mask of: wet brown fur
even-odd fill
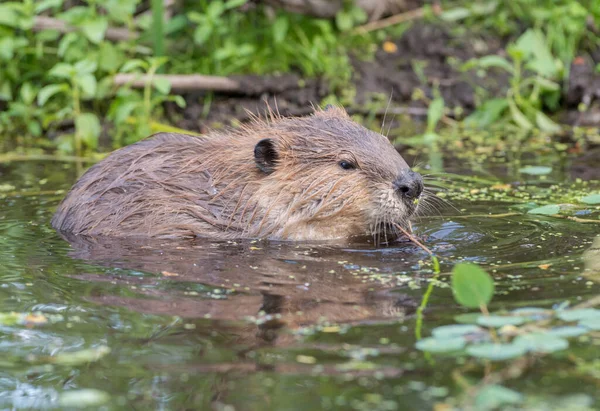
[[[334,108],[303,118],[282,118],[272,113],[270,120],[255,119],[252,123],[233,131],[215,132],[199,137],[179,134],[161,133],[116,151],[87,171],[77,182],[60,205],[52,221],[53,227],[63,232],[88,235],[160,237],[205,236],[217,238],[266,238],[292,240],[315,240],[338,239],[364,235],[391,235],[387,231],[393,222],[405,225],[415,209],[400,200],[393,192],[392,181],[410,168],[385,137],[353,122],[342,109]],[[256,166],[253,147],[265,137],[273,140],[279,157],[273,172],[267,175]],[[356,170],[344,170],[338,165],[341,160],[351,161],[358,166]]]

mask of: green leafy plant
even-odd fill
[[[161,66],[167,62],[166,58],[151,58],[146,60],[134,59],[124,64],[120,71],[125,73],[134,72],[145,74],[148,79],[144,87],[141,96],[138,91],[125,87],[118,91],[115,99],[112,103],[107,116],[115,125],[117,130],[113,140],[116,147],[134,142],[151,134],[154,114],[165,102],[172,101],[180,107],[185,107],[185,101],[180,95],[169,95],[171,86],[167,79],[153,77]]]
[[[524,130],[531,130],[535,126],[544,132],[555,133],[562,129],[556,123],[543,113],[543,106],[556,108],[558,99],[560,95],[560,87],[557,82],[563,75],[563,69],[559,61],[552,56],[549,49],[544,35],[540,30],[529,29],[518,40],[507,48],[508,53],[512,61],[497,55],[492,55],[469,61],[463,65],[463,70],[479,69],[485,71],[493,68],[507,72],[510,76],[510,86],[504,98],[486,100],[479,109],[465,119],[465,124],[478,127],[486,127],[495,122],[503,120],[509,120]],[[526,77],[524,71],[532,74]]]
[[[593,308],[569,308],[567,303],[551,309],[535,307],[527,307],[489,314],[487,306],[493,298],[494,286],[492,277],[477,265],[470,263],[458,263],[452,271],[452,289],[456,302],[467,308],[480,308],[482,314],[463,314],[455,317],[457,323],[433,328],[430,337],[419,339],[416,343],[416,348],[430,355],[464,355],[487,364],[520,358],[529,355],[541,356],[564,350],[569,347],[568,339],[594,332],[600,329],[600,310]],[[470,395],[478,409],[495,409],[501,405],[516,404],[524,400],[521,394],[495,383],[499,378],[488,375],[487,380],[470,388]]]
[[[82,152],[83,146],[92,150],[96,148],[101,131],[100,120],[96,114],[82,111],[82,101],[94,99],[97,89],[97,81],[94,73],[97,69],[97,63],[87,60],[83,60],[74,64],[64,63],[58,63],[51,69],[49,75],[63,82],[46,86],[39,91],[37,98],[38,105],[42,107],[54,96],[64,93],[69,96],[70,104],[57,112],[55,116],[57,120],[72,119],[76,128],[72,136],[66,134],[62,136],[59,145],[60,150],[66,152],[74,152],[80,156]]]
[[[493,296],[494,288],[493,279],[477,265],[469,263],[459,263],[454,268],[452,274],[452,289],[456,302],[467,308],[480,308],[482,315],[460,315],[455,319],[462,323],[437,327],[432,330],[432,336],[417,341],[416,348],[428,352],[436,353],[462,351],[471,357],[493,361],[500,361],[517,357],[530,353],[549,353],[566,349],[569,345],[566,338],[582,335],[600,329],[600,310],[591,308],[579,309],[567,309],[567,304],[553,309],[546,309],[535,307],[517,309],[507,312],[488,313],[487,307]]]

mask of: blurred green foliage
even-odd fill
[[[40,149],[82,154],[96,150],[101,140],[118,147],[138,140],[157,130],[151,126],[163,117],[163,102],[173,101],[181,107],[186,103],[182,98],[169,95],[170,85],[156,80],[141,90],[113,86],[113,76],[119,72],[154,73],[195,73],[224,76],[235,74],[273,74],[294,71],[306,77],[324,76],[333,94],[327,100],[345,103],[353,100],[351,54],[368,59],[381,41],[400,36],[407,24],[363,35],[355,35],[352,28],[366,21],[367,15],[351,1],[347,0],[335,19],[323,20],[249,4],[247,0],[202,0],[177,3],[168,19],[164,19],[164,4],[157,0],[85,0],[74,2],[63,0],[24,0],[0,2],[0,144],[3,148]],[[465,70],[476,69],[482,76],[490,69],[504,70],[512,79],[506,97],[493,99],[484,95],[477,111],[467,118],[466,125],[485,127],[494,123],[508,123],[520,129],[538,128],[551,133],[559,128],[545,113],[558,108],[560,92],[572,60],[582,48],[599,47],[599,36],[587,28],[590,20],[600,21],[600,3],[596,0],[515,0],[511,1],[449,2],[443,4],[444,12],[436,18],[429,12],[426,16],[444,21],[459,32],[492,32],[509,38],[508,56],[493,55],[462,63]],[[36,29],[36,19],[52,17],[73,30]],[[437,99],[432,114],[445,111]],[[114,28],[120,31],[115,39]]]
[[[366,19],[365,14],[355,7],[345,8],[335,22],[282,12],[274,14],[260,7],[242,12],[237,11],[247,0],[206,0],[187,4],[168,20],[156,19],[157,13],[139,13],[148,5],[139,0],[84,1],[68,7],[65,0],[26,0],[0,3],[0,139],[5,147],[16,145],[23,148],[38,147],[79,154],[96,149],[102,133],[110,134],[112,143],[116,147],[136,141],[152,132],[152,119],[161,119],[163,102],[171,100],[182,107],[186,102],[179,96],[168,96],[171,85],[156,81],[142,90],[113,86],[112,77],[119,72],[137,72],[153,74],[162,66],[165,71],[173,73],[197,73],[213,75],[282,73],[295,70],[306,76],[327,76],[334,88],[347,84],[352,73],[347,50],[353,38],[344,39],[339,33]],[[72,32],[62,33],[57,30],[34,30],[35,20],[38,15],[51,16],[74,28]],[[114,27],[137,34],[116,41],[107,39],[107,32]],[[151,2],[159,5],[162,12],[162,2]]]

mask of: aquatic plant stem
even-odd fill
[[[415,329],[415,336],[417,340],[422,340],[423,313],[428,304],[428,302],[433,291],[434,285],[440,274],[440,268],[439,261],[432,251],[420,242],[409,232],[398,224],[393,225],[400,230],[408,239],[428,253],[431,259],[433,267],[433,272],[434,274],[423,296],[420,304],[417,310]],[[431,359],[431,357],[426,353],[428,358]]]

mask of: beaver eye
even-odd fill
[[[356,166],[352,163],[348,161],[343,160],[339,162],[339,165],[342,169],[347,170],[351,170],[356,168]]]

